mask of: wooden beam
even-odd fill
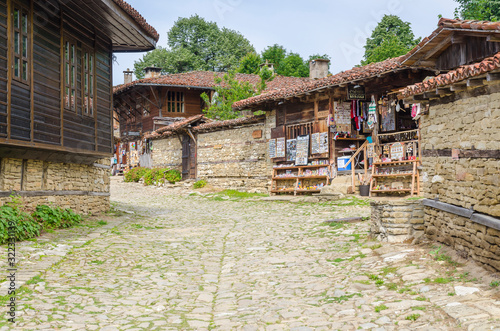
[[[432,49],[423,56],[423,60],[427,60],[433,56],[440,51],[444,50],[451,45],[453,34],[451,34],[439,43]]]
[[[461,84],[456,83],[458,84],[453,84],[450,86],[450,90],[454,92],[456,92],[463,91],[467,89],[467,87],[466,83],[459,83]]]
[[[440,96],[434,92],[430,91],[429,92],[425,92],[423,95],[425,99],[432,99],[437,98]]]
[[[483,86],[484,84],[484,82],[482,78],[478,79],[468,79],[467,82],[467,87],[474,87]]]
[[[460,35],[455,33],[455,34],[452,35],[451,42],[453,44],[460,44],[465,43],[465,39],[463,35]]]
[[[496,35],[496,34],[494,35],[488,35],[486,39],[489,42],[500,42],[500,35]]]
[[[427,67],[434,67],[436,66],[436,62],[431,60],[426,60],[428,61],[418,61],[417,60],[416,65]]]
[[[444,96],[453,94],[453,93],[450,88],[437,88],[436,90],[436,94],[440,96]]]
[[[500,80],[500,73],[488,73],[486,76],[486,81],[490,82]]]

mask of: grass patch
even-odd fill
[[[26,285],[39,284],[37,283],[45,282],[45,280],[40,277],[42,276],[38,275],[37,275],[26,282]]]
[[[500,286],[500,281],[493,281],[490,283],[490,287],[495,288]]]
[[[399,286],[395,283],[387,283],[386,286],[389,290],[396,291],[398,287]]]
[[[426,307],[420,306],[416,306],[411,308],[413,309],[411,310],[417,311],[415,310],[424,311],[426,310]]]
[[[412,314],[410,315],[405,318],[406,320],[415,321],[422,315],[419,314]]]
[[[206,198],[213,201],[222,201],[231,199],[232,200],[239,200],[252,198],[259,197],[265,197],[269,196],[268,194],[244,192],[235,190],[230,190],[228,189],[214,194],[206,195]]]
[[[90,262],[94,264],[100,265],[104,264],[104,261],[98,260],[94,260]]]
[[[341,297],[328,297],[324,299],[325,303],[338,303],[340,304],[344,302],[345,301],[347,301],[355,296],[363,297],[361,293],[352,293],[354,294],[339,296]]]
[[[359,206],[368,207],[370,204],[369,200],[366,200],[355,197],[346,197],[348,198],[341,199],[333,202],[332,204],[338,206]]]
[[[383,304],[382,305],[376,306],[375,307],[375,312],[379,313],[384,310],[386,310],[389,308]]]
[[[415,300],[420,301],[427,301],[427,299],[425,297],[421,296],[416,298],[415,299]]]
[[[397,270],[397,267],[384,267],[382,270],[382,274],[383,276],[387,276],[389,274],[395,274]]]
[[[431,251],[430,253],[434,258],[437,261],[443,261],[450,265],[455,267],[462,266],[462,264],[455,261],[449,256],[443,253],[441,253],[442,246],[434,246],[435,250]]]

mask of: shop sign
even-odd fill
[[[356,86],[349,85],[348,88],[348,99],[351,100],[364,100],[366,99],[365,88],[364,86],[358,85],[354,85]]]

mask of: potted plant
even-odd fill
[[[368,174],[365,176],[358,174],[359,183],[360,183],[359,187],[360,195],[363,196],[369,196],[370,190],[371,174]]]

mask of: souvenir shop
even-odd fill
[[[274,164],[271,193],[318,193],[336,177],[343,175],[353,176],[353,183],[362,185],[367,194],[374,195],[390,194],[395,195],[418,195],[419,185],[418,162],[420,158],[418,119],[421,110],[419,105],[405,104],[397,99],[396,93],[380,96],[366,96],[362,86],[357,85],[348,87],[343,99],[329,98],[321,107],[321,101],[317,106],[318,121],[301,124],[291,125],[275,129],[282,131],[282,135],[276,134],[269,142],[269,154]]]

